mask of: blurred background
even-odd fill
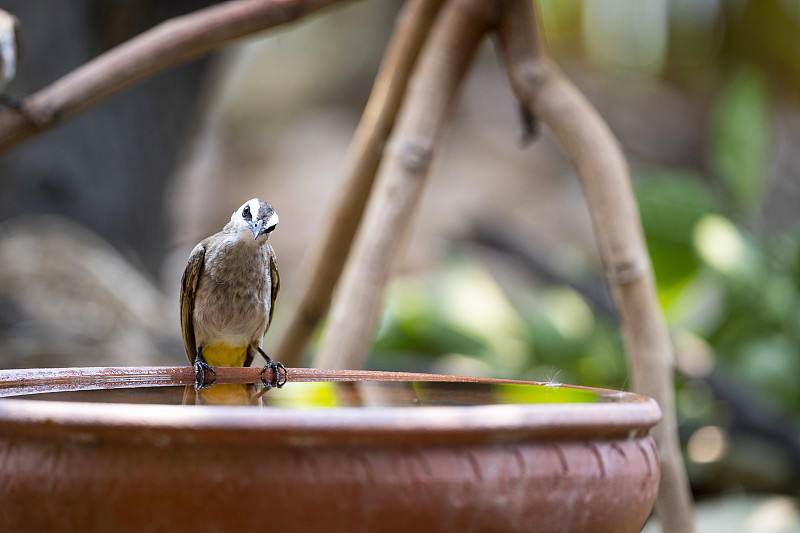
[[[679,370],[677,396],[680,431],[703,531],[800,532],[800,151],[800,0],[541,0],[538,5],[552,55],[608,122],[628,156],[663,307],[676,347]],[[202,238],[221,229],[234,209],[255,195],[268,200],[280,214],[282,224],[273,237],[283,283],[274,325],[264,344],[268,351],[282,324],[281,304],[295,295],[306,251],[318,234],[331,194],[342,181],[346,150],[365,102],[401,1],[349,3],[287,27],[229,47],[211,57],[172,70],[108,100],[64,126],[0,157],[0,368],[164,364],[185,364],[177,317],[178,282],[190,249]],[[516,103],[488,40],[466,81],[449,135],[436,159],[405,257],[388,291],[369,366],[374,368],[519,378],[626,389],[627,375],[614,310],[602,275],[588,214],[577,178],[546,129],[531,146],[521,147]],[[17,79],[6,91],[14,97],[33,93],[100,53],[163,20],[210,4],[202,1],[62,0],[58,11],[22,0],[1,0],[0,6],[21,18],[24,54]]]

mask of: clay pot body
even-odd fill
[[[598,391],[617,400],[586,404],[488,405],[464,407],[344,407],[302,410],[275,408],[114,404],[1,399],[0,410],[0,528],[4,531],[175,531],[390,532],[398,531],[451,532],[633,532],[641,530],[655,499],[659,480],[658,456],[648,429],[661,417],[655,402],[630,394]],[[0,384],[8,390],[19,375],[0,371]],[[387,379],[388,373],[359,373],[366,379]]]

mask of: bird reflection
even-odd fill
[[[183,400],[183,405],[213,405],[236,406],[263,406],[263,395],[271,389],[271,387],[264,387],[252,384],[233,383],[235,384],[216,384],[201,390],[195,390],[195,386],[185,386]]]
[[[308,382],[292,382],[291,387],[278,388],[258,383],[215,383],[205,388],[197,390],[191,385],[184,386],[182,404],[189,405],[258,406],[301,408],[362,407],[392,407],[442,404],[443,400],[438,395],[439,387],[434,384],[424,384],[401,382],[339,382],[312,381]],[[272,390],[272,395],[265,395]]]

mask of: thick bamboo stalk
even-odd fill
[[[232,0],[166,21],[97,57],[24,100],[20,111],[11,109],[0,114],[0,154],[32,137],[55,127],[112,95],[161,72],[207,53],[235,39],[295,20],[341,0]]]
[[[678,441],[674,401],[674,369],[673,350],[656,296],[654,275],[644,240],[639,214],[635,202],[626,161],[617,141],[608,127],[591,105],[550,60],[539,37],[532,6],[529,0],[508,0],[497,30],[499,47],[513,90],[526,110],[549,127],[578,171],[589,208],[600,253],[619,315],[633,391],[655,398],[663,411],[663,419],[653,432],[659,448],[662,476],[656,507],[664,532],[693,532],[691,495]]]
[[[363,366],[373,336],[383,292],[395,259],[400,250],[420,197],[436,147],[440,144],[451,115],[460,86],[478,45],[494,20],[495,2],[476,0],[452,0],[444,6],[427,42],[412,80],[396,129],[391,138],[388,152],[343,274],[314,366],[329,368],[358,368]]]
[[[346,177],[323,222],[320,235],[311,247],[307,266],[299,284],[299,294],[292,299],[287,321],[274,352],[285,364],[295,366],[299,361],[301,353],[318,322],[328,310],[334,287],[340,276],[370,193],[383,153],[387,138],[391,133],[412,69],[443,0],[409,0],[400,12],[368,101],[349,149]]]

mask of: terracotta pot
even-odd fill
[[[146,531],[405,532],[492,532],[640,532],[656,497],[660,465],[649,428],[661,418],[655,401],[628,393],[564,386],[550,387],[585,399],[586,393],[597,400],[591,403],[495,403],[533,391],[558,402],[542,384],[418,374],[290,369],[288,386],[266,392],[256,402],[268,407],[204,405],[197,406],[120,403],[120,388],[129,388],[175,400],[179,386],[192,384],[191,368],[151,368],[63,369],[0,371],[0,525],[1,531]],[[309,387],[302,382],[319,382],[324,391],[333,390],[347,407],[297,409],[274,406]],[[219,369],[217,386],[258,381],[258,369]],[[193,394],[181,395],[183,403],[198,403]],[[27,394],[29,399],[9,398]]]

